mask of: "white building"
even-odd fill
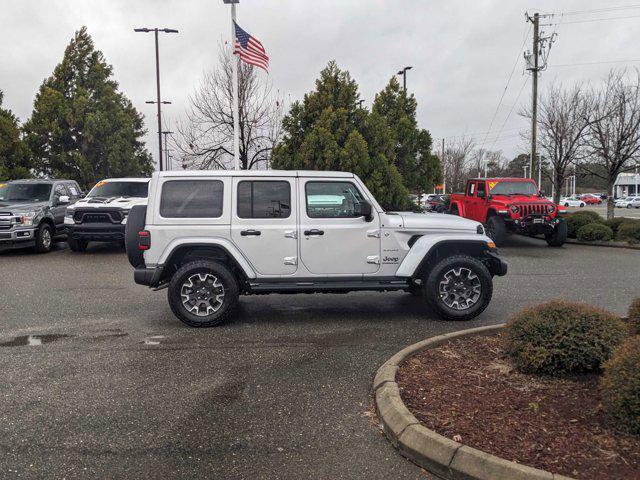
[[[624,197],[630,195],[636,195],[640,194],[640,174],[634,173],[623,173],[619,174],[614,185],[614,194],[615,198]]]

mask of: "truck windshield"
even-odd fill
[[[112,182],[99,182],[87,195],[87,197],[133,197],[146,198],[148,195],[148,182],[134,182],[114,181]]]
[[[49,200],[52,186],[48,183],[0,183],[0,201],[27,202],[32,202],[45,201]]]
[[[490,194],[493,195],[537,195],[538,191],[534,183],[529,182],[509,181],[500,181],[491,186],[490,187]]]

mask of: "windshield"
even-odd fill
[[[108,198],[113,197],[135,197],[146,198],[148,195],[148,182],[126,182],[115,181],[111,182],[99,182],[87,195],[87,197],[104,197]]]
[[[515,195],[519,194],[526,195],[537,195],[538,191],[534,183],[530,182],[510,181],[501,181],[497,182],[489,182],[490,192],[491,195]]]
[[[52,185],[48,183],[0,183],[0,201],[29,202],[49,201]]]

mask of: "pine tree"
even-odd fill
[[[358,85],[350,76],[349,72],[340,70],[333,60],[320,73],[315,85],[315,90],[306,94],[303,100],[295,102],[283,121],[284,137],[275,148],[271,158],[271,167],[283,169],[333,170],[354,172],[362,179],[381,205],[386,208],[401,209],[408,207],[408,193],[403,183],[402,177],[395,166],[395,152],[393,146],[393,133],[382,116],[358,107]]]
[[[22,139],[18,118],[10,110],[2,108],[3,92],[0,90],[0,180],[7,180],[21,178],[27,178],[32,176],[31,167],[31,163],[27,148]]]
[[[432,190],[437,183],[441,182],[443,174],[440,160],[431,153],[432,140],[428,130],[418,128],[416,116],[417,103],[413,95],[407,96],[397,79],[392,77],[386,87],[376,95],[373,106],[372,111],[382,116],[392,130],[395,148],[395,164],[407,187],[412,191],[419,193]]]
[[[43,82],[36,97],[31,118],[25,125],[26,139],[34,158],[35,166],[42,174],[60,178],[71,178],[88,187],[101,178],[108,177],[149,175],[153,169],[152,160],[141,139],[145,133],[143,119],[124,94],[118,91],[118,84],[112,77],[112,67],[106,63],[102,53],[94,48],[94,44],[86,28],[82,27],[67,46],[61,63],[56,66],[52,75]]]

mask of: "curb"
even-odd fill
[[[608,242],[597,241],[591,242],[584,242],[573,239],[567,239],[564,244],[567,244],[593,246],[612,248],[631,249],[636,250],[640,250],[640,245],[635,245],[629,244],[625,242],[616,242],[612,241]]]
[[[432,473],[447,480],[570,480],[569,478],[500,458],[454,441],[422,426],[403,403],[395,377],[400,365],[410,357],[426,349],[435,347],[456,338],[492,334],[504,329],[505,323],[469,329],[430,338],[407,347],[394,355],[379,368],[373,382],[376,410],[381,422],[384,434],[403,456]]]

